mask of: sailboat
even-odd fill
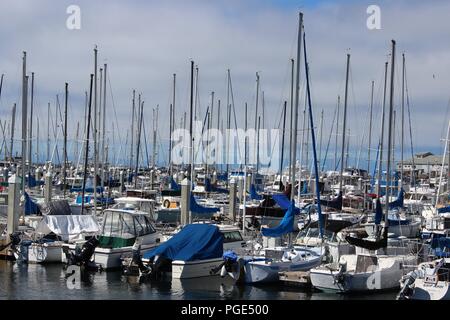
[[[413,266],[417,264],[417,257],[408,253],[410,248],[405,246],[401,240],[395,245],[388,245],[388,239],[389,221],[388,216],[389,204],[387,201],[385,205],[386,211],[384,227],[381,231],[381,238],[378,232],[375,239],[361,239],[350,236],[346,237],[347,242],[356,246],[356,254],[340,256],[340,260],[315,268],[310,271],[311,283],[316,288],[325,291],[333,291],[345,293],[356,292],[363,292],[393,289],[399,287],[399,280],[407,273],[412,270]],[[392,124],[394,84],[395,52],[395,41],[392,41],[391,87],[389,124]],[[388,139],[387,172],[390,172],[391,160],[392,125],[390,125]],[[379,231],[380,224],[382,217],[382,212],[380,200],[377,198],[376,213],[376,219],[377,231]],[[389,174],[387,180],[387,185],[391,184]],[[387,192],[387,199],[389,199],[389,192]]]

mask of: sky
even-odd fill
[[[228,0],[220,1],[174,1],[111,0],[107,1],[3,0],[0,4],[0,72],[5,75],[0,104],[0,119],[10,125],[12,103],[18,104],[15,151],[20,153],[21,86],[22,52],[27,51],[28,73],[35,72],[35,116],[39,118],[40,155],[45,158],[47,129],[47,106],[50,101],[52,121],[55,117],[56,94],[63,101],[64,83],[69,82],[69,139],[73,151],[77,122],[83,124],[85,93],[89,85],[89,76],[94,70],[94,45],[98,47],[100,65],[108,63],[107,105],[107,131],[115,158],[126,158],[130,142],[127,138],[131,124],[131,98],[133,89],[141,93],[145,104],[144,116],[149,145],[153,110],[159,105],[158,132],[160,145],[168,140],[169,107],[172,95],[172,74],[177,73],[176,99],[176,117],[178,125],[183,114],[189,110],[190,60],[199,68],[198,93],[198,117],[203,119],[213,91],[225,106],[227,94],[227,69],[230,69],[238,127],[244,127],[244,104],[248,102],[250,125],[255,121],[256,71],[260,74],[260,87],[264,94],[265,115],[263,125],[268,128],[279,127],[283,102],[289,101],[290,79],[290,59],[295,58],[299,10],[303,12],[311,78],[312,100],[317,131],[322,109],[324,113],[322,136],[323,153],[329,137],[338,96],[344,97],[346,56],[351,55],[347,126],[350,130],[350,149],[355,162],[357,154],[367,154],[371,81],[375,81],[372,149],[380,134],[380,113],[383,95],[384,63],[389,59],[391,38],[397,41],[395,76],[396,144],[400,141],[401,105],[401,54],[405,53],[413,142],[415,151],[441,152],[449,118],[448,109],[450,93],[450,49],[449,2],[436,0],[431,3],[415,0],[379,1],[333,1],[329,0],[311,1]],[[66,8],[71,5],[79,5],[81,12],[81,30],[68,30]],[[368,30],[366,23],[368,17],[367,6],[377,4],[381,10],[381,30]],[[405,111],[405,153],[410,155],[409,119]],[[304,105],[304,67],[301,71],[301,109]],[[160,149],[159,160],[167,159],[167,151]],[[299,137],[304,122],[300,116]],[[226,118],[223,106],[220,122]],[[35,118],[33,140],[37,137]],[[329,150],[334,150],[334,136]]]

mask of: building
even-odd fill
[[[443,159],[442,155],[435,155],[430,152],[424,152],[415,154],[413,159],[403,160],[403,169],[404,173],[408,175],[412,171],[413,165],[415,171],[417,175],[428,175],[431,177],[435,177],[440,176]],[[446,155],[444,162],[444,174],[448,173],[448,155]],[[402,168],[402,164],[399,160],[396,167],[399,172]]]

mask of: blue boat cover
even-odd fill
[[[441,214],[446,213],[450,213],[450,206],[446,206],[448,207],[445,207],[438,209],[438,213]]]
[[[404,199],[404,191],[402,188],[399,192],[396,200],[390,203],[389,204],[389,209],[397,208],[402,207],[403,207]]]
[[[302,188],[301,194],[304,195],[308,193],[308,190],[307,185],[305,182],[303,185],[303,190]]]
[[[435,239],[434,237],[431,243],[431,247],[434,249],[436,249],[438,248],[442,250],[445,249],[450,249],[450,238],[446,237],[436,237]]]
[[[181,190],[181,188],[179,184],[177,184],[173,178],[174,177],[171,177],[170,186],[171,190],[177,190],[175,191]]]
[[[375,220],[375,224],[378,225],[380,224],[383,216],[382,208],[381,203],[379,199],[377,199],[376,202]]]
[[[29,193],[25,192],[25,215],[40,214],[40,210],[37,204],[34,202],[32,200],[28,194]]]
[[[291,202],[288,197],[284,194],[273,194],[272,197],[275,201],[282,209],[287,210],[288,210],[291,204]],[[294,212],[295,214],[299,214],[300,213],[300,209],[295,207]]]
[[[232,262],[236,262],[238,260],[238,256],[234,251],[230,250],[227,250],[223,255],[223,259]]]
[[[163,243],[156,248],[142,255],[146,259],[151,259],[158,255],[170,260],[192,261],[218,258],[222,258],[223,252],[223,236],[218,227],[210,224],[189,224],[167,241]]]
[[[254,184],[251,184],[250,187],[250,196],[252,200],[262,200],[263,198],[262,196],[257,194],[256,189]]]
[[[190,211],[196,213],[200,214],[205,213],[215,213],[221,210],[219,208],[207,207],[202,206],[197,203],[193,194],[191,194],[190,201]]]
[[[283,218],[281,222],[277,227],[273,228],[262,228],[261,231],[262,235],[268,237],[280,237],[285,234],[290,233],[294,231],[294,227],[295,207],[295,202],[291,200],[291,203]]]
[[[222,174],[218,174],[217,177],[217,179],[221,181],[227,181],[228,175],[228,173],[226,172]]]

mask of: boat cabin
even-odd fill
[[[142,237],[156,232],[156,231],[152,224],[148,215],[142,212],[137,213],[133,211],[128,212],[125,210],[109,209],[104,211],[104,220],[101,234],[99,238],[100,243],[98,247],[107,248],[118,248],[130,246],[134,244],[136,237]]]

